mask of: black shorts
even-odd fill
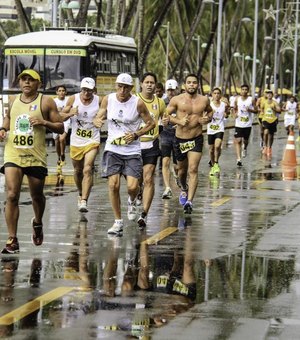
[[[277,121],[278,123],[277,119],[275,122],[271,123],[265,122],[267,121],[262,121],[262,124],[263,128],[268,130],[270,134],[275,134],[277,131]]]
[[[250,136],[252,127],[247,127],[243,128],[239,127],[235,127],[235,131],[234,136],[236,138],[245,138],[243,139],[248,140]]]
[[[216,132],[218,133],[212,134],[207,135],[208,139],[208,143],[209,145],[213,145],[214,144],[216,139],[219,139],[223,140],[224,132]]]
[[[159,146],[159,140],[158,138],[153,141],[153,145],[151,148],[147,149],[142,149],[141,152],[142,150],[141,156],[142,154],[143,165],[150,164],[156,165],[157,164],[157,160],[158,158],[161,154]]]
[[[5,168],[10,167],[14,167],[22,169],[23,175],[36,178],[42,180],[48,175],[48,169],[44,167],[40,166],[21,167],[11,162],[7,162],[1,167],[0,172],[4,174],[5,174]]]
[[[187,157],[188,152],[195,152],[202,153],[203,145],[203,136],[202,134],[192,139],[183,139],[176,137],[175,136],[175,140],[176,160],[180,161],[184,161]]]

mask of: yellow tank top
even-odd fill
[[[260,98],[260,108],[261,108],[263,107],[266,100],[267,100],[264,96]],[[262,118],[264,114],[263,110],[262,109],[259,113],[258,118]]]
[[[149,131],[144,135],[140,137],[140,141],[143,142],[152,141],[159,137],[159,127],[158,123],[160,116],[162,116],[165,111],[165,105],[164,101],[160,98],[156,96],[151,100],[148,100],[144,98],[141,94],[142,93],[138,93],[137,95],[145,104],[150,113],[151,116],[155,122],[155,127]],[[141,127],[143,126],[142,124]]]
[[[267,100],[265,100],[262,107],[263,109],[263,113],[264,113],[262,117],[262,121],[267,121],[265,122],[271,123],[275,122],[277,120],[277,116],[275,110],[276,103],[272,100],[271,104],[270,102],[269,104]]]
[[[40,119],[44,119],[41,110],[41,104],[42,94],[38,94],[36,99],[29,103],[25,103],[21,101],[21,94],[16,97],[13,103],[10,112],[10,127],[8,136],[8,140],[5,147],[4,158],[4,163],[11,162],[21,167],[40,166],[47,167],[46,160],[47,154],[46,152],[45,137],[46,130],[44,126],[30,126],[29,117],[36,117]]]

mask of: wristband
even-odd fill
[[[134,139],[135,140],[136,140],[140,137],[136,134],[138,133],[133,133]]]
[[[2,130],[6,132],[7,132],[7,129],[3,127],[0,127],[0,131],[2,131]]]

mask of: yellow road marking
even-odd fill
[[[169,227],[165,229],[147,239],[142,242],[143,243],[145,243],[149,245],[157,244],[159,241],[173,233],[177,231],[179,229],[176,227]]]
[[[220,206],[225,203],[232,199],[232,198],[228,196],[224,196],[224,197],[211,203],[211,206],[216,207]]]
[[[43,306],[72,291],[75,287],[59,287],[45,294],[40,296],[33,300],[14,310],[0,317],[0,325],[10,325],[18,321],[28,315],[39,309]]]
[[[264,179],[261,179],[253,181],[252,185],[255,186],[257,186],[267,181]]]

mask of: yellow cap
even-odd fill
[[[23,70],[18,76],[18,80],[19,79],[25,75],[29,75],[31,77],[35,80],[41,81],[40,76],[35,70],[29,69],[25,69],[27,70]]]

